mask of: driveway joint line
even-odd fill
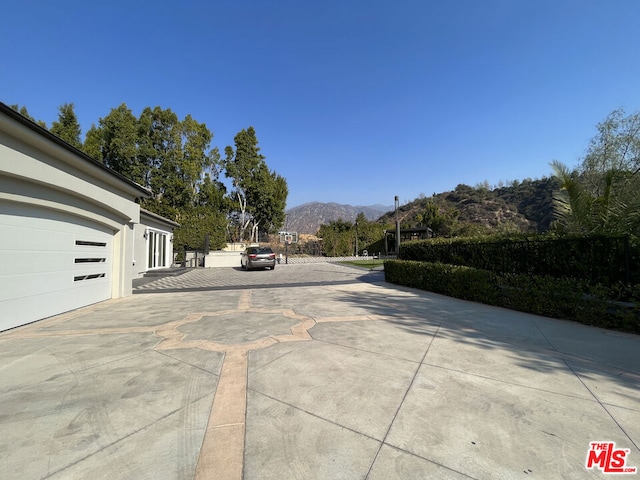
[[[631,437],[624,428],[606,406],[592,390],[588,387],[579,374],[575,372],[573,368],[565,361],[564,362],[570,370],[580,382],[589,393],[607,414],[632,444],[638,452],[640,452],[640,448],[638,445]]]
[[[249,391],[262,396],[280,404],[285,405],[291,408],[318,419],[361,436],[382,444],[382,440],[348,426],[344,425],[300,407],[271,396],[254,388],[248,388]]]
[[[417,366],[413,376],[402,398],[398,404],[398,406],[391,420],[380,445],[365,477],[366,480],[369,476],[377,460],[383,445],[387,443],[387,439],[391,430],[392,429],[400,410],[406,399],[411,389],[414,384],[426,357],[440,329],[440,324],[438,326],[426,348],[421,360]]]

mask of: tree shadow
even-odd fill
[[[401,331],[417,335],[433,336],[434,327],[438,328],[436,337],[461,346],[471,346],[484,350],[494,350],[510,357],[514,364],[529,370],[551,374],[570,371],[581,377],[592,374],[640,391],[640,336],[605,330],[595,327],[591,327],[567,320],[554,319],[454,298],[434,293],[391,284],[372,276],[365,275],[360,280],[369,283],[374,283],[384,288],[383,293],[365,292],[345,292],[335,299],[352,307],[366,308],[370,314],[398,327]],[[636,406],[640,414],[640,400]]]

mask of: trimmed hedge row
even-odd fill
[[[571,277],[588,280],[592,283],[640,283],[640,253],[637,247],[631,246],[628,238],[608,236],[577,236],[560,238],[549,236],[518,236],[510,238],[491,237],[471,238],[435,239],[408,243],[401,246],[400,259],[461,265],[503,273],[514,273],[540,275],[548,275],[556,277]]]
[[[573,320],[588,325],[640,334],[640,284],[632,287],[595,285],[576,279],[494,272],[470,267],[447,264],[401,260],[387,260],[384,265],[385,279],[389,282],[455,297],[549,317]],[[622,297],[633,298],[633,303],[614,302],[608,299]],[[630,291],[625,292],[615,291],[623,288]]]

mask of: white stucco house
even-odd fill
[[[174,253],[173,248],[173,229],[179,226],[179,224],[142,208],[140,210],[140,222],[134,225],[134,278],[137,278],[149,271],[170,268],[173,264]]]
[[[132,280],[149,270],[171,266],[173,257],[173,229],[177,224],[152,213],[141,210],[138,201],[151,195],[149,190],[131,181],[66,143],[0,102],[0,330],[5,330],[108,299],[126,296],[132,294]]]

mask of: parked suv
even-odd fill
[[[265,268],[269,267],[273,270],[275,268],[276,260],[276,256],[270,247],[248,247],[241,255],[241,266],[246,270],[257,268]]]

